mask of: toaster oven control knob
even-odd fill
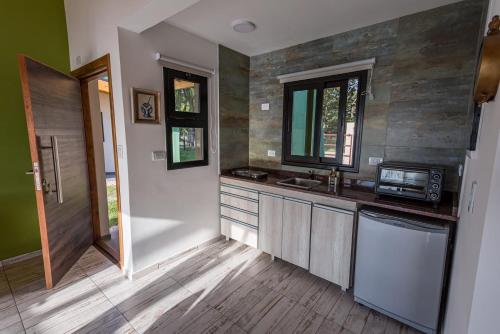
[[[432,178],[437,181],[439,181],[441,179],[441,175],[438,173],[434,173],[436,174],[433,174]]]
[[[438,194],[434,193],[431,193],[430,196],[431,200],[437,200],[439,198]]]
[[[432,187],[434,190],[438,190],[440,188],[439,184],[435,183],[434,184],[433,182]]]

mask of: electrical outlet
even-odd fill
[[[369,157],[369,165],[372,166],[377,166],[379,164],[383,162],[383,158],[381,157]]]
[[[270,104],[268,103],[265,103],[261,104],[261,110],[264,111],[269,111],[270,109]]]
[[[274,150],[268,150],[267,152],[267,156],[270,157],[275,157],[276,155],[276,151]]]

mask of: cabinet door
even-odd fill
[[[262,193],[259,196],[259,249],[267,253],[280,258],[282,257],[282,232],[283,198],[280,196],[270,194]]]
[[[344,289],[349,288],[351,263],[352,238],[354,219],[354,214],[349,211],[316,205],[313,208],[311,234],[311,245],[310,268],[311,273],[339,285]]]
[[[293,199],[285,198],[283,204],[283,225],[282,248],[282,259],[289,262],[306,269],[309,268],[310,233],[311,215],[311,203],[309,202]]]

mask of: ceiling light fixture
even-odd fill
[[[256,27],[255,23],[245,19],[237,19],[232,22],[232,27],[234,31],[242,33],[248,33],[253,31],[257,28]]]

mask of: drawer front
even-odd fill
[[[234,219],[247,224],[252,225],[256,227],[258,226],[258,218],[256,215],[252,214],[236,209],[224,206],[221,206],[221,216],[223,216]]]
[[[220,197],[221,201],[221,205],[222,204],[253,213],[257,214],[258,212],[258,201],[255,201],[248,199],[238,197],[222,193],[221,193]]]
[[[252,247],[257,248],[258,242],[258,230],[252,227],[240,224],[236,222],[223,218],[221,218],[221,230],[222,234],[229,238],[239,241]]]
[[[258,200],[258,192],[253,190],[242,188],[236,186],[232,186],[224,184],[221,184],[220,190],[222,194],[223,193],[231,194],[256,200]]]

